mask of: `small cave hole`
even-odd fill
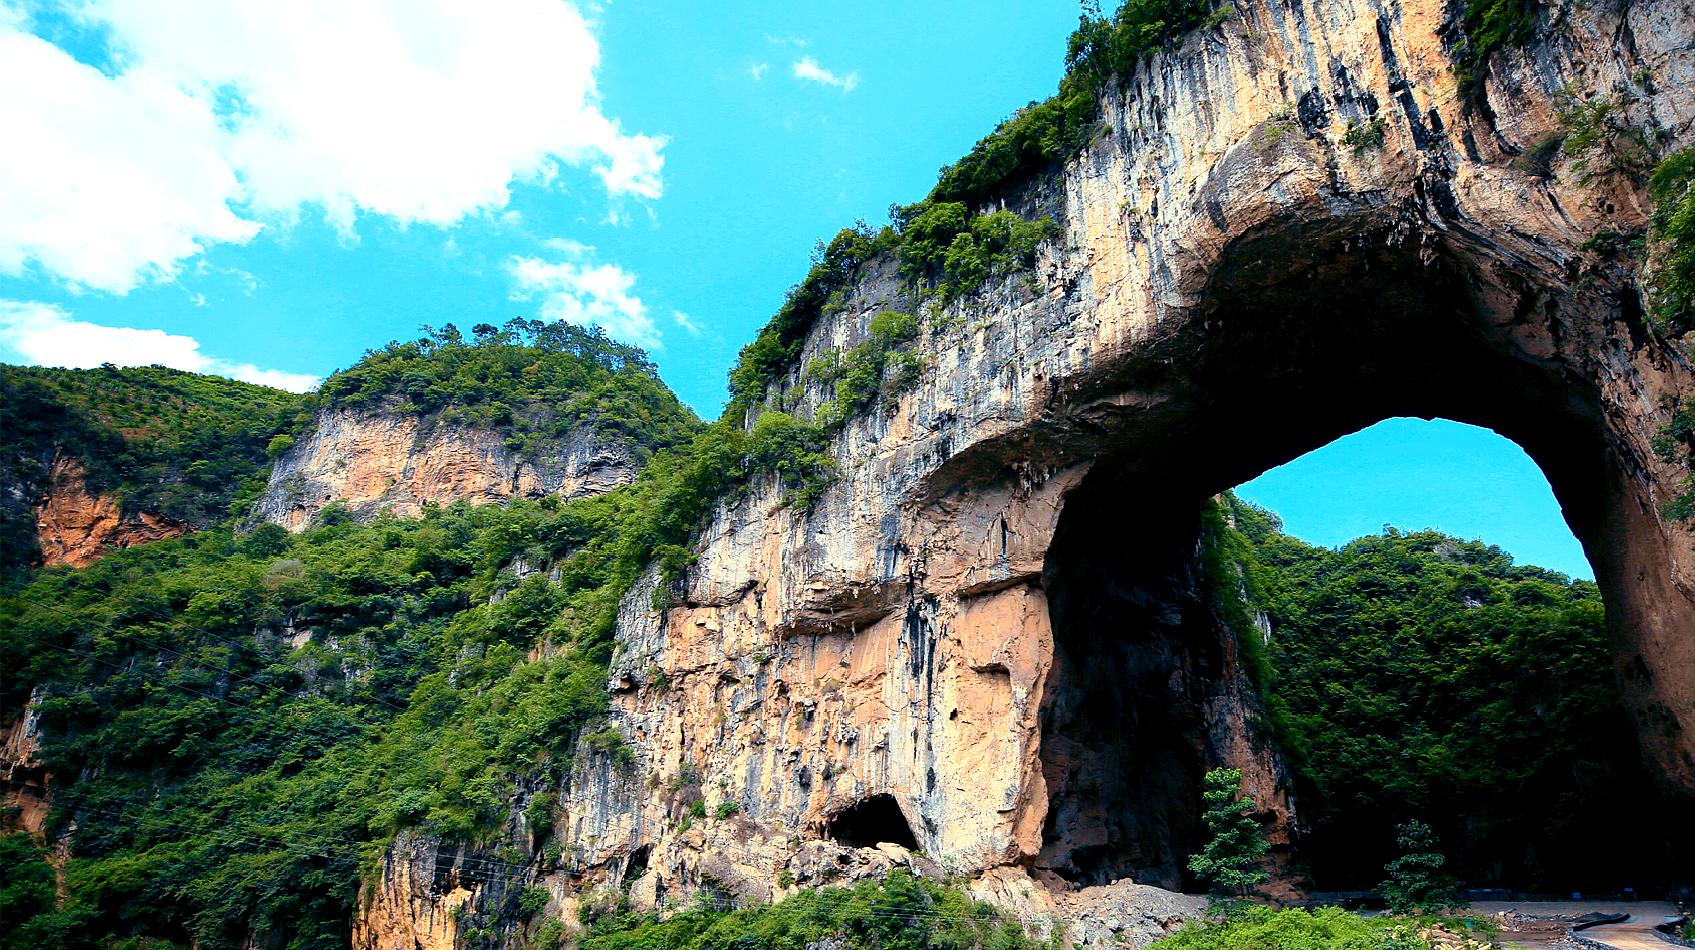
[[[623,881],[633,881],[642,877],[647,871],[652,850],[652,845],[644,845],[631,852],[626,860],[623,877]]]
[[[850,847],[873,847],[882,843],[893,843],[914,852],[918,851],[918,844],[909,824],[894,797],[885,793],[871,796],[845,808],[826,821],[825,834],[829,839]]]

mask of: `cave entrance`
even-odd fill
[[[1659,768],[1651,772],[1630,755],[1617,766],[1644,806],[1623,822],[1635,836],[1672,834],[1656,824],[1665,803],[1690,790],[1679,764],[1675,719],[1643,714],[1649,677],[1635,651],[1648,632],[1694,634],[1690,605],[1667,579],[1668,541],[1609,431],[1601,397],[1545,351],[1558,348],[1557,301],[1520,286],[1502,309],[1501,287],[1487,286],[1469,267],[1430,248],[1408,251],[1389,241],[1326,240],[1323,235],[1287,234],[1237,247],[1207,292],[1206,318],[1193,320],[1150,342],[1150,358],[1124,362],[1081,387],[1066,454],[1091,460],[1091,470],[1067,495],[1042,570],[1056,646],[1043,706],[1041,760],[1048,796],[1043,848],[1033,863],[1081,885],[1129,879],[1170,888],[1194,888],[1185,863],[1202,842],[1200,776],[1217,765],[1241,768],[1272,838],[1274,873],[1287,883],[1342,887],[1369,887],[1380,875],[1379,850],[1333,834],[1329,854],[1302,835],[1300,779],[1290,768],[1243,644],[1277,634],[1263,613],[1228,608],[1242,575],[1207,539],[1226,529],[1229,514],[1212,499],[1273,468],[1376,423],[1397,417],[1444,418],[1490,430],[1523,448],[1545,476],[1605,595],[1613,694],[1636,715],[1617,735],[1632,747],[1639,738]],[[1648,847],[1597,876],[1612,884],[1645,886],[1666,872]],[[1471,833],[1462,814],[1445,832],[1462,851]],[[1506,867],[1465,871],[1478,884],[1507,878]],[[1335,655],[1343,670],[1372,658]],[[1549,841],[1536,846],[1581,851],[1570,842]],[[1364,866],[1336,860],[1356,851]]]
[[[890,794],[876,794],[854,803],[831,816],[825,823],[825,837],[850,847],[869,848],[885,843],[893,843],[913,852],[920,850],[915,836],[897,801]]]

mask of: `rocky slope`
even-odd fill
[[[521,452],[508,447],[508,434],[490,426],[444,423],[436,417],[383,409],[333,408],[320,413],[310,432],[279,457],[254,511],[256,517],[299,531],[328,504],[340,503],[356,518],[367,519],[385,511],[402,516],[416,516],[426,504],[443,505],[462,499],[474,504],[514,497],[533,498],[556,494],[568,498],[597,493],[628,483],[639,468],[638,447],[630,440],[607,437],[585,425],[546,445],[544,451]]]
[[[201,529],[227,518],[232,500],[267,467],[266,444],[281,428],[301,397],[266,387],[159,367],[70,369],[0,366],[0,582],[35,564],[85,566],[109,550]]]
[[[1212,764],[1238,765],[1279,837],[1295,831],[1277,755],[1261,733],[1236,653],[1244,631],[1221,608],[1220,574],[1206,569],[1200,508],[1209,496],[1343,434],[1392,415],[1440,415],[1491,427],[1517,441],[1542,465],[1596,568],[1616,632],[1618,670],[1647,754],[1671,786],[1695,790],[1695,594],[1690,527],[1659,514],[1686,473],[1653,454],[1654,437],[1695,384],[1686,356],[1647,326],[1638,274],[1595,251],[1597,234],[1641,232],[1649,208],[1628,174],[1586,178],[1547,145],[1572,132],[1561,97],[1585,95],[1666,149],[1690,144],[1695,113],[1694,20],[1681,0],[1548,7],[1530,44],[1495,56],[1476,102],[1455,83],[1456,11],[1441,2],[1249,2],[1224,23],[1148,60],[1104,101],[1105,133],[1060,169],[1004,196],[1010,208],[1060,222],[1036,266],[927,316],[922,380],[893,404],[853,420],[832,446],[838,476],[815,507],[791,506],[773,483],[720,508],[684,580],[656,597],[657,575],[626,599],[613,673],[616,720],[637,751],[634,766],[581,764],[566,790],[564,848],[570,871],[589,882],[627,883],[638,907],[702,887],[756,898],[779,892],[813,848],[919,852],[1004,906],[1123,921],[1125,881],[1178,885],[1180,857],[1194,838],[1194,777]],[[795,370],[778,388],[801,387],[803,413],[826,396],[798,375],[808,360],[863,340],[873,314],[920,308],[888,264],[872,264],[809,336]],[[682,819],[690,795],[739,815],[705,829]],[[1110,927],[1071,936],[1109,943]]]
[[[88,488],[84,464],[78,458],[60,456],[53,461],[47,489],[34,510],[37,540],[44,566],[85,567],[110,550],[181,535],[193,530],[190,525],[156,513],[141,511],[127,513],[113,496],[92,493]]]

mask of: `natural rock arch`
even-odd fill
[[[1689,359],[1648,325],[1637,272],[1591,249],[1595,234],[1642,227],[1648,208],[1635,182],[1542,173],[1515,158],[1557,132],[1555,94],[1567,86],[1644,88],[1631,117],[1686,145],[1695,116],[1687,11],[1670,0],[1568,11],[1560,31],[1493,63],[1482,110],[1459,96],[1444,35],[1449,11],[1433,0],[1380,9],[1365,0],[1290,5],[1254,0],[1222,27],[1150,60],[1102,103],[1106,131],[1081,155],[1005,196],[1008,208],[1055,217],[1060,232],[1035,267],[950,305],[921,338],[927,365],[917,388],[851,422],[834,443],[838,477],[814,508],[785,505],[780,485],[763,484],[715,513],[670,609],[653,611],[654,581],[633,591],[619,620],[616,713],[651,775],[674,775],[688,763],[739,799],[752,828],[815,828],[856,801],[891,795],[924,852],[949,868],[978,875],[987,896],[1018,905],[1042,868],[1064,869],[1076,885],[1131,875],[1175,884],[1175,857],[1153,817],[1136,832],[1149,844],[1126,858],[1063,826],[1074,784],[1059,761],[1070,678],[1063,628],[1075,608],[1067,548],[1114,525],[1159,524],[1272,466],[1391,415],[1441,416],[1488,427],[1521,444],[1547,475],[1607,597],[1623,688],[1649,756],[1670,787],[1695,791],[1695,551],[1690,528],[1660,515],[1686,472],[1656,459],[1651,445],[1679,399],[1695,396]],[[667,832],[661,803],[639,785],[584,778],[569,805],[598,836],[578,843],[587,861],[656,841],[654,885],[694,876],[718,842],[713,829]],[[1201,730],[1271,809],[1286,808],[1275,759],[1261,754],[1243,716],[1227,642],[1196,669],[1211,714],[1193,722],[1146,702],[1178,731]],[[863,339],[876,312],[917,306],[889,262],[875,262],[810,331],[794,373],[778,388],[801,393],[800,413],[827,397],[802,383],[799,365]],[[1381,102],[1387,133],[1382,150],[1352,149],[1341,132]],[[774,844],[746,873],[775,879],[787,852]],[[1158,574],[1162,541],[1133,552]],[[1138,775],[1153,790],[1179,777]]]

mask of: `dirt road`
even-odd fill
[[[1620,950],[1669,950],[1671,945],[1661,940],[1652,932],[1653,928],[1664,921],[1665,916],[1675,914],[1675,908],[1668,904],[1640,903],[1620,907],[1633,915],[1630,920],[1620,924],[1599,926],[1583,931],[1584,936]]]
[[[1594,913],[1606,914],[1627,913],[1632,917],[1623,924],[1594,927],[1581,932],[1583,936],[1622,950],[1667,950],[1671,946],[1648,932],[1677,910],[1669,903],[1653,902],[1568,901],[1564,902],[1480,902],[1473,905],[1472,912],[1486,917],[1507,911],[1516,911],[1527,918],[1522,931],[1501,933],[1502,942],[1511,947],[1533,950],[1559,945],[1564,936],[1568,922],[1556,919]]]

